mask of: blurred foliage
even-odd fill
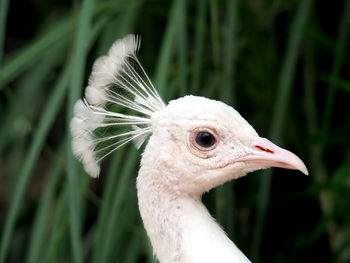
[[[0,217],[1,232],[0,249],[0,262],[154,262],[150,245],[143,229],[137,208],[135,184],[140,155],[132,146],[124,147],[103,164],[102,174],[99,180],[90,180],[71,154],[68,126],[74,101],[81,96],[94,60],[105,52],[115,40],[129,33],[136,33],[142,36],[140,59],[165,101],[187,94],[194,94],[222,100],[234,106],[261,134],[291,150],[301,157],[309,168],[310,176],[306,177],[295,171],[275,169],[255,173],[221,187],[205,195],[204,200],[210,210],[245,254],[255,262],[350,262],[350,95],[349,71],[350,67],[349,37],[350,29],[350,0],[333,2],[305,0],[251,0],[245,1],[193,0],[155,1],[125,0],[38,1],[0,0]]]

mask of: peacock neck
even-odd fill
[[[159,182],[159,172],[154,170],[150,171],[146,168],[142,167],[137,178],[137,184],[139,207],[142,219],[148,235],[150,239],[155,253],[161,263],[191,263],[222,262],[220,263],[250,262],[238,248],[233,244],[220,227],[212,218],[204,205],[202,204],[200,196],[192,196],[171,191],[167,186]]]
[[[175,193],[168,192],[165,186],[158,183],[151,178],[154,176],[150,176],[141,169],[137,179],[137,189],[139,209],[144,225],[144,226],[151,241],[154,252],[161,263],[180,263],[181,261],[183,225],[182,218],[182,212],[185,201],[174,194]]]

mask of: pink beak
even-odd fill
[[[258,167],[260,168],[277,167],[290,169],[299,170],[308,176],[308,171],[305,165],[301,160],[301,159],[291,152],[277,146],[267,139],[265,138],[257,137],[252,140],[251,149],[250,153],[243,157],[238,160],[243,161]]]

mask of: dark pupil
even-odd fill
[[[215,139],[213,135],[207,132],[199,132],[196,136],[196,142],[199,146],[207,148],[212,146],[215,142]]]

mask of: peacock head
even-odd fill
[[[279,167],[299,170],[306,174],[308,173],[304,163],[294,154],[277,146],[268,140],[259,136],[252,126],[233,108],[219,101],[195,96],[186,96],[172,101],[162,110],[153,114],[151,118],[152,122],[153,141],[157,143],[158,155],[157,159],[167,167],[169,174],[163,175],[159,180],[164,180],[177,190],[186,191],[190,194],[200,194],[228,181],[242,176],[252,171],[273,167]]]

